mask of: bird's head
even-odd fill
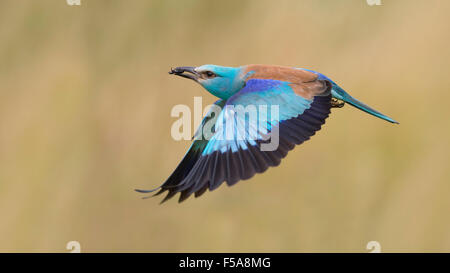
[[[194,80],[201,85],[212,94],[223,99],[227,99],[240,90],[245,84],[245,75],[242,75],[240,67],[236,68],[213,65],[203,65],[198,67],[177,67],[171,70],[169,73],[175,75]]]

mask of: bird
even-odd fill
[[[210,93],[219,99],[213,104],[217,110],[206,114],[194,135],[192,144],[179,164],[165,182],[157,188],[149,190],[135,189],[138,192],[147,194],[146,198],[168,192],[161,202],[161,204],[180,193],[178,202],[182,202],[192,195],[199,197],[208,190],[213,191],[225,182],[229,186],[252,177],[257,173],[263,173],[270,167],[277,167],[290,150],[308,140],[319,131],[329,116],[332,108],[342,108],[346,103],[376,117],[394,124],[400,123],[354,98],[332,80],[323,74],[309,69],[284,66],[255,64],[233,67],[229,67],[209,64],[196,67],[186,66],[171,68],[169,74],[189,79],[199,84]],[[255,106],[257,113],[269,113],[266,118],[257,117],[258,127],[248,114],[238,115],[236,110],[238,106],[245,107]],[[277,146],[263,150],[264,145],[270,146],[268,138],[276,136],[272,132],[277,132]],[[212,124],[210,131],[202,129],[205,124]],[[277,113],[268,111],[268,107],[276,107]],[[147,195],[156,191],[153,195]]]

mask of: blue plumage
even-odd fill
[[[341,100],[348,103],[357,108],[370,114],[382,119],[390,122],[393,123],[399,124],[398,122],[387,116],[375,110],[351,96],[344,90],[333,81],[329,78],[321,73],[308,69],[300,68],[300,69],[308,71],[314,73],[318,75],[318,79],[325,80],[329,81],[332,85],[333,86],[331,90],[332,96],[337,99]]]
[[[288,84],[282,81],[261,79],[253,79],[248,81],[245,87],[240,91],[228,99],[216,122],[216,131],[213,137],[209,141],[202,153],[204,155],[210,154],[217,150],[224,154],[230,148],[232,152],[236,152],[240,149],[247,149],[247,145],[257,146],[257,141],[264,139],[260,132],[268,132],[274,124],[272,122],[276,124],[281,121],[293,118],[301,114],[310,107],[312,100],[308,100],[296,95]],[[272,105],[283,106],[278,108],[278,119],[274,120],[270,122],[271,117],[266,117],[269,121],[266,123],[258,119],[261,109],[266,108],[268,115]],[[240,115],[235,111],[239,106],[246,107],[250,107],[248,113],[253,109],[258,117],[254,120],[257,124],[253,124],[247,115]],[[225,126],[230,123],[233,126]]]
[[[194,134],[194,141],[183,159],[173,173],[159,189],[156,195],[168,192],[162,203],[180,192],[180,203],[194,193],[197,198],[207,190],[214,190],[224,182],[231,186],[241,180],[248,179],[257,173],[261,173],[271,166],[277,166],[290,150],[307,140],[321,128],[333,107],[342,107],[344,102],[375,116],[393,123],[397,122],[353,98],[333,81],[323,74],[307,69],[260,65],[251,65],[235,68],[210,65],[196,67],[180,67],[173,69],[170,73],[196,81],[212,94],[220,98],[214,105],[220,107],[218,112],[212,112],[203,119],[202,125]],[[203,128],[212,128],[211,133]],[[146,193],[154,191],[137,190]]]

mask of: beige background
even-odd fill
[[[382,0],[383,6],[368,6],[365,0],[199,1],[190,0],[152,1],[83,0],[80,7],[68,6],[65,0],[11,1],[0,2],[0,251],[64,252],[67,241],[79,240],[83,251],[160,251],[349,252],[366,252],[367,241],[380,241],[383,251],[450,251],[450,121],[450,76],[450,36],[449,1]],[[169,112],[175,104],[193,105],[193,96],[204,96],[205,105],[215,99],[194,83],[167,75],[171,66],[208,64],[235,66],[252,63],[275,64],[311,68],[325,73],[355,97],[401,122],[399,127],[379,120],[348,106],[335,110],[324,128],[310,141],[292,151],[280,166],[230,188],[225,186],[198,199],[190,199],[181,205],[174,201],[159,206],[160,197],[143,201],[133,188],[153,188],[163,182],[175,167],[189,145],[187,141],[176,142],[169,136],[173,119]]]

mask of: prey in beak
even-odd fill
[[[169,73],[170,74],[171,74],[182,77],[187,78],[192,80],[197,81],[200,76],[200,74],[199,73],[195,71],[195,67],[183,66],[185,67],[177,67],[173,69],[173,67]]]

